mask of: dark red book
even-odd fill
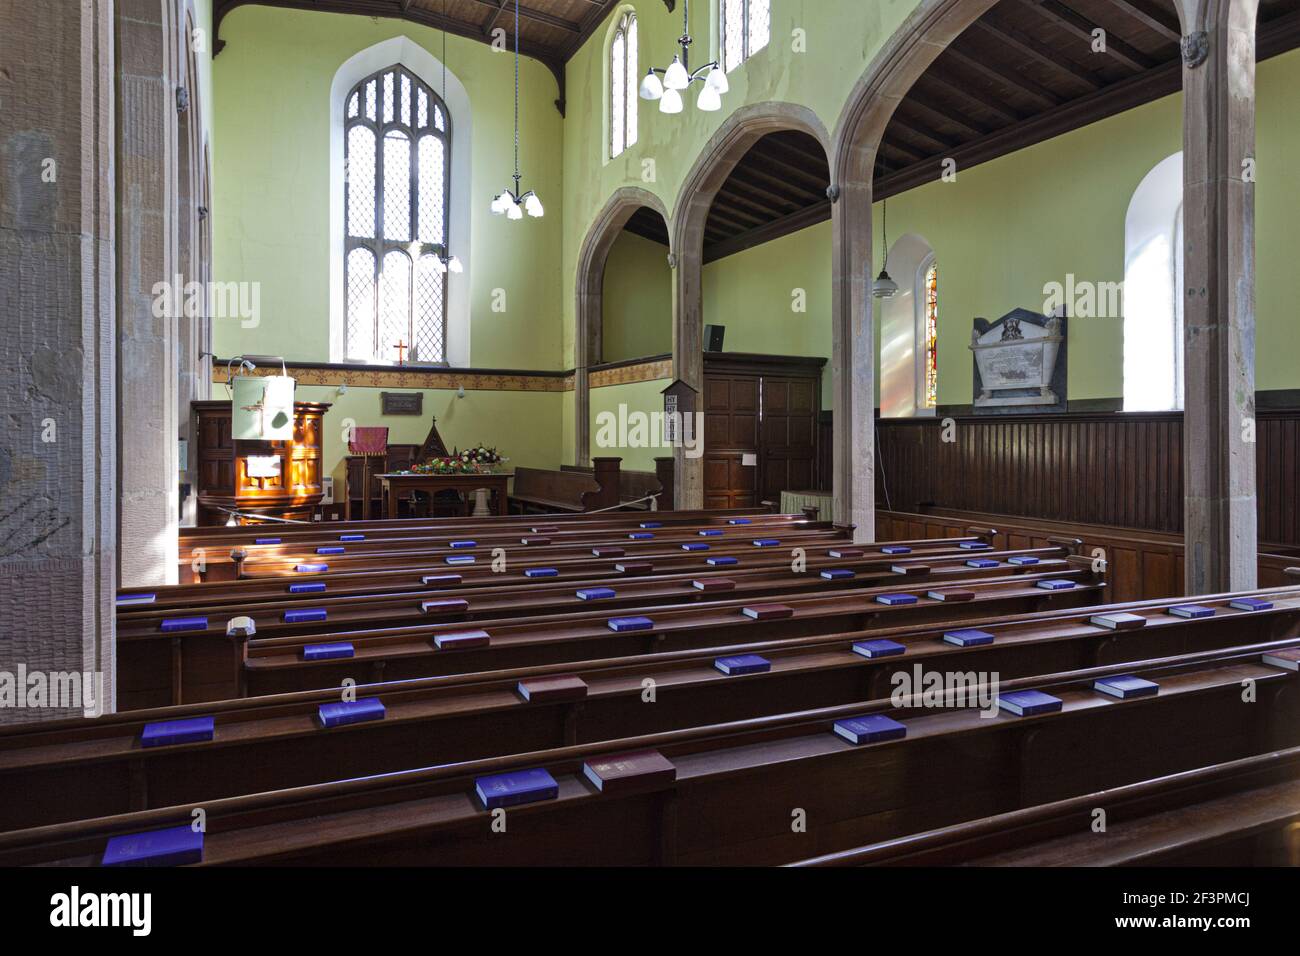
[[[533,702],[551,702],[584,699],[588,692],[588,686],[581,678],[571,675],[536,678],[519,682],[516,689],[524,699]]]
[[[653,564],[649,562],[626,562],[616,564],[615,568],[618,572],[630,574],[638,573],[649,573],[653,571]]]
[[[538,546],[550,545],[552,540],[548,537],[526,537],[521,539],[521,544],[525,545]]]
[[[676,781],[676,767],[659,752],[651,750],[598,758],[586,762],[583,769],[586,776],[596,789],[605,794],[616,794],[658,787]]]
[[[865,556],[863,550],[855,548],[838,548],[828,550],[828,556],[839,558],[857,558]]]
[[[745,615],[756,620],[769,620],[789,618],[793,616],[793,609],[788,606],[779,604],[749,605],[742,610]]]
[[[464,599],[438,599],[422,602],[421,606],[424,613],[449,613],[469,610],[469,602]]]
[[[692,582],[692,586],[696,589],[705,592],[710,592],[729,591],[734,589],[736,585],[734,580],[725,578],[708,578],[704,579],[697,579]]]
[[[556,532],[559,530],[558,526],[539,526],[531,528],[531,531],[536,534],[551,533]]]
[[[975,596],[974,592],[966,590],[948,589],[942,590],[933,590],[928,592],[928,597],[934,600],[949,602],[954,602],[973,601]]]
[[[906,576],[916,576],[930,573],[931,567],[923,565],[904,565],[900,564],[891,566],[892,572],[898,574]]]
[[[625,550],[621,548],[594,548],[591,553],[597,557],[621,557],[625,555]]]
[[[434,643],[440,649],[463,649],[486,646],[490,644],[490,634],[481,628],[467,631],[441,633],[434,636]]]

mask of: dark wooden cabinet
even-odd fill
[[[295,402],[294,437],[288,441],[231,440],[231,403],[227,400],[191,402],[192,432],[198,439],[198,523],[202,525],[225,524],[229,516],[222,508],[252,512],[308,521],[322,496],[322,439],[324,414],[331,407],[329,403]],[[279,459],[277,473],[259,476],[250,474],[249,459],[258,457]]]
[[[821,376],[826,359],[733,353],[709,353],[705,355],[702,409],[704,416],[704,506],[708,508],[754,507],[764,500],[776,501],[783,490],[808,490],[816,488],[822,478],[817,473],[817,422],[820,410]]]

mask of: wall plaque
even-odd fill
[[[381,392],[382,415],[422,415],[423,392],[403,393]]]
[[[1017,309],[991,323],[981,318],[975,319],[970,348],[974,357],[974,410],[976,414],[1019,413],[1038,411],[1064,411],[1066,407],[1066,363],[1067,321],[1064,317],[1049,316],[1023,309]]]

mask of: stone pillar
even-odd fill
[[[681,250],[674,258],[673,295],[673,376],[694,388],[697,393],[696,411],[703,412],[705,405],[703,376],[702,299],[703,217],[694,217],[696,222],[688,228]],[[703,457],[688,457],[683,442],[673,448],[674,470],[674,501],[676,509],[687,510],[703,508]],[[697,448],[702,447],[703,435],[693,435]],[[682,429],[695,428],[694,422],[682,421]]]
[[[0,581],[0,671],[40,673],[53,683],[61,675],[102,675],[103,691],[90,709],[111,709],[114,674],[114,593],[116,576],[114,310],[114,61],[112,0],[84,0],[52,4],[0,3],[0,330],[9,362],[0,389]],[[84,706],[54,707],[49,696],[44,707],[0,707],[0,723],[80,715]]]
[[[832,286],[833,344],[833,487],[836,523],[855,525],[854,541],[863,543],[875,541],[875,467],[874,463],[875,355],[873,329],[873,301],[870,295],[872,268],[872,183],[868,180],[838,182],[839,194],[833,206]],[[872,163],[858,164],[869,171]]]
[[[178,500],[179,372],[193,369],[194,357],[180,354],[195,344],[180,333],[185,302],[178,250],[177,90],[179,29],[172,0],[124,0],[117,5],[114,25],[117,51],[117,154],[119,539],[129,545],[119,550],[122,586],[145,586],[177,582],[179,504]],[[157,283],[166,283],[170,291],[170,309],[155,309]]]
[[[1254,588],[1257,584],[1255,397],[1254,206],[1255,0],[1185,0],[1197,6],[1184,39],[1184,285],[1185,357],[1184,479],[1185,584],[1188,595]]]

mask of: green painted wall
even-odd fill
[[[1181,95],[1175,95],[963,172],[954,183],[934,182],[888,200],[891,243],[904,233],[919,233],[935,250],[940,269],[939,403],[961,405],[971,402],[972,366],[968,347],[973,317],[995,318],[1018,306],[1043,309],[1043,284],[1074,274],[1077,281],[1116,282],[1124,279],[1124,220],[1133,191],[1154,165],[1181,148]],[[704,266],[704,321],[727,325],[727,350],[830,356],[830,222]],[[1300,50],[1261,63],[1258,68],[1257,301],[1257,387],[1262,390],[1300,387],[1300,376],[1291,357],[1294,324],[1292,231],[1300,216],[1299,178],[1288,160],[1300,146],[1300,125],[1295,122],[1289,97],[1300,84]],[[1118,398],[1123,396],[1123,322],[1117,318],[1075,318],[1069,328],[1069,394],[1072,399]],[[808,290],[808,313],[792,312],[792,289]],[[826,374],[823,401],[830,408],[830,374]],[[881,251],[871,273],[878,272]]]
[[[672,351],[672,273],[667,263],[668,247],[624,231],[612,246],[605,270],[602,300],[603,321],[602,361],[613,362],[668,353]]]
[[[442,35],[437,31],[397,20],[248,6],[235,9],[223,22],[224,50],[212,63],[217,111],[214,136],[223,144],[214,200],[214,272],[216,280],[260,282],[262,323],[256,330],[240,329],[236,323],[215,323],[215,349],[222,357],[239,352],[282,354],[302,360],[328,361],[329,271],[329,92],[334,73],[350,56],[387,38],[404,34],[440,58]],[[452,185],[473,194],[471,268],[471,364],[485,368],[559,369],[567,366],[560,349],[561,151],[563,124],[555,105],[557,85],[548,70],[533,59],[522,59],[521,93],[523,188],[535,188],[550,210],[546,218],[511,222],[488,212],[492,195],[509,184],[513,166],[513,57],[481,43],[453,36],[448,39],[448,65],[468,89],[473,117],[472,182]],[[493,311],[496,289],[505,290],[505,312]]]
[[[619,442],[620,437],[634,440],[632,428],[624,428],[621,435],[612,430],[609,435],[615,439],[610,445],[601,445],[600,414],[610,413],[616,423],[620,417],[620,406],[624,406],[623,421],[634,422],[627,416],[633,413],[649,414],[663,411],[662,390],[671,384],[670,380],[651,381],[594,388],[590,393],[590,452],[592,456],[619,456],[623,459],[621,469],[633,471],[655,471],[654,458],[671,454],[671,450],[663,448],[631,447]],[[658,441],[662,434],[655,434],[650,439]]]

